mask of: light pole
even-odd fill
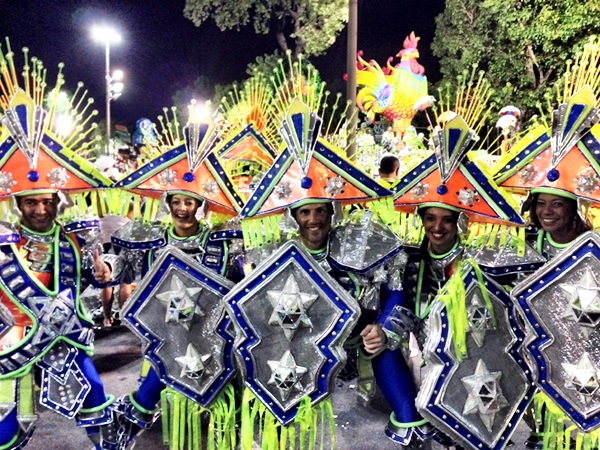
[[[110,73],[110,44],[120,42],[121,36],[112,28],[105,25],[100,26],[94,26],[92,29],[92,37],[97,42],[104,43],[105,47],[105,60],[106,100],[106,127],[107,149],[107,155],[110,151],[111,118],[110,107],[110,103],[112,99],[116,98],[113,91],[113,87],[112,83],[114,80]]]

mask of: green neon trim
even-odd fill
[[[14,448],[13,446],[16,442],[21,436],[22,434],[22,432],[19,428],[17,433],[10,442],[9,441],[6,445],[0,446],[0,450],[10,450]]]
[[[563,249],[569,246],[572,242],[573,241],[566,243],[562,244],[555,241],[553,239],[550,233],[547,233],[546,238],[550,244],[551,245],[556,248],[561,249]]]
[[[144,408],[140,405],[138,403],[135,399],[134,397],[137,392],[136,390],[129,395],[129,399],[136,409],[137,409],[141,412],[147,414],[154,414],[156,410],[148,410]]]
[[[327,247],[327,246],[324,247],[320,249],[314,250],[312,250],[306,247],[302,241],[301,240],[301,244],[306,250],[306,251],[312,255],[317,255],[322,253],[326,251]]]
[[[479,195],[484,198],[486,202],[497,215],[501,218],[509,221],[508,217],[499,204],[493,201],[477,181],[473,177],[463,165],[458,168],[461,172],[472,184]],[[502,192],[495,184],[492,179],[488,179],[490,186],[494,187],[497,193],[501,195],[505,202],[505,205],[513,209],[516,214],[519,215],[517,209],[511,204],[511,200],[506,196]],[[480,171],[485,174],[483,170],[474,162]],[[475,211],[471,211],[474,213],[487,216],[487,214],[482,214]]]
[[[98,187],[99,182],[90,175],[92,175],[100,180],[106,185],[110,185],[113,182],[103,175],[86,160],[77,154],[67,146],[62,146],[59,154],[66,157],[67,161],[72,160],[82,168],[90,171],[88,172],[82,171],[67,163],[63,159],[58,157],[56,153],[48,148],[43,142],[39,147],[59,165],[67,170],[72,174],[94,187]],[[60,140],[46,130],[44,133],[54,140],[60,143]]]
[[[460,208],[440,202],[427,202],[425,203],[421,203],[418,205],[418,209],[420,210],[431,207],[435,207],[444,209],[456,212],[462,212],[464,211]]]
[[[290,209],[293,210],[309,204],[329,203],[333,203],[334,200],[330,199],[314,198],[305,198],[289,206]]]
[[[114,401],[114,396],[109,394],[108,396],[107,394],[107,401],[102,404],[96,407],[88,408],[81,408],[80,411],[82,413],[89,413],[93,412],[102,411],[112,404]]]
[[[264,204],[267,198],[269,197],[273,190],[285,174],[292,163],[293,159],[291,153],[288,158],[282,163],[279,171],[273,178],[271,183],[261,196],[257,199],[254,208],[246,215],[249,217],[256,215],[256,214]],[[280,207],[282,210],[285,206]]]
[[[394,412],[392,411],[390,415],[390,423],[391,421],[394,426],[401,428],[413,428],[424,425],[428,423],[428,420],[424,419],[420,420],[421,421],[409,422],[405,423],[399,422],[397,420]]]
[[[460,241],[457,236],[455,243],[451,249],[447,252],[441,255],[438,255],[431,252],[431,250],[428,250],[428,253],[431,258],[437,260],[442,259],[446,257],[455,250],[459,246],[460,242]]]
[[[339,167],[335,164],[316,151],[313,153],[313,157],[322,164],[331,170],[339,175],[343,175],[344,178],[349,181],[355,187],[361,190],[371,197],[379,197],[379,195],[373,190],[369,188],[365,185],[361,183],[355,178],[352,177],[346,172],[341,171]],[[351,165],[351,163],[340,156],[340,158]],[[371,179],[366,173],[365,175],[366,178]],[[335,153],[335,151],[329,148],[327,148],[331,151]]]
[[[393,196],[397,199],[404,195],[409,191],[417,184],[423,180],[432,173],[439,167],[437,163],[433,163],[426,171],[422,172],[421,176],[417,178],[410,184]],[[418,164],[410,170],[416,172]]]
[[[537,187],[530,190],[532,194],[540,193],[544,193],[558,196],[574,200],[578,200],[578,196],[568,191],[562,189],[550,187]]]
[[[533,129],[531,133],[538,132],[530,139],[526,137],[518,141],[516,145],[510,149],[510,157],[503,157],[498,161],[498,165],[502,164],[503,168],[509,163],[514,161],[518,157],[522,157],[521,153],[526,147],[547,135],[549,130],[541,125],[538,129]],[[531,153],[523,158],[514,166],[509,170],[508,170],[501,176],[493,178],[498,185],[515,175],[517,171],[518,171],[533,160],[541,152],[550,147],[550,142],[549,139],[535,148]]]
[[[357,299],[360,297],[361,291],[361,286],[356,282],[356,278],[355,277],[352,273],[348,272],[347,272],[350,279],[353,283],[355,287],[355,297],[353,298]]]
[[[210,162],[208,159],[205,159],[205,164],[210,173],[212,174],[215,180],[220,187],[223,192],[230,202],[236,212],[240,212],[244,205],[239,203],[241,200],[243,203],[242,197],[237,190],[234,183],[232,182],[224,169],[222,174],[219,173]],[[237,194],[237,199],[236,197],[233,193]],[[222,178],[225,177],[226,181]]]

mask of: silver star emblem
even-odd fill
[[[67,289],[60,292],[54,297],[50,296],[40,297],[32,297],[28,298],[28,303],[33,312],[38,316],[39,327],[33,338],[33,343],[38,344],[53,339],[58,336],[63,336],[83,327],[75,312],[75,303],[71,296],[71,292]]]
[[[69,176],[65,168],[55,168],[51,169],[47,176],[50,182],[50,185],[53,187],[63,188],[66,184],[69,178]]]
[[[202,186],[203,191],[205,195],[212,196],[214,196],[218,191],[218,186],[216,182],[214,181],[206,181]]]
[[[0,172],[0,189],[1,191],[10,192],[13,188],[16,183],[17,183],[14,179],[11,173],[7,172]]]
[[[583,403],[588,403],[597,393],[600,387],[598,378],[599,374],[597,369],[588,353],[584,352],[581,356],[576,365],[565,363],[561,364],[566,373],[565,382],[565,388],[577,391]]]
[[[300,325],[307,327],[312,327],[312,323],[306,312],[317,299],[319,295],[304,293],[300,292],[298,284],[293,275],[289,275],[282,290],[268,290],[267,294],[269,301],[274,309],[269,321],[269,325],[278,325],[282,328],[287,339],[291,341]]]
[[[185,356],[175,358],[175,361],[180,365],[181,369],[180,377],[194,380],[198,380],[205,374],[210,374],[212,373],[205,363],[212,357],[210,354],[201,355],[198,351],[192,344],[188,344]]]
[[[327,180],[325,191],[330,195],[334,197],[342,193],[344,189],[346,183],[343,178],[339,177],[335,177]]]
[[[525,184],[533,182],[536,178],[538,174],[538,171],[536,166],[531,164],[528,164],[519,174],[520,183]]]
[[[468,329],[478,347],[482,347],[484,343],[486,331],[492,329],[492,317],[491,313],[485,304],[479,296],[478,293],[475,293],[470,304],[467,308],[468,324]]]
[[[463,414],[467,415],[472,414],[478,414],[488,431],[492,432],[493,425],[496,413],[509,405],[499,385],[499,381],[502,374],[501,372],[489,372],[483,360],[479,359],[475,371],[473,375],[460,378],[468,394],[463,410]]]
[[[156,295],[160,301],[166,303],[166,312],[165,323],[174,322],[179,324],[189,331],[191,323],[195,315],[204,316],[202,309],[196,304],[196,300],[202,290],[202,287],[190,288],[186,287],[177,275],[173,275],[171,279],[169,290]]]
[[[576,189],[580,191],[585,195],[588,195],[596,191],[599,187],[600,179],[593,169],[588,168],[576,178]]]
[[[472,207],[477,199],[477,194],[475,191],[468,189],[461,189],[458,195],[458,199],[460,203],[466,206]]]
[[[292,391],[301,391],[304,389],[300,381],[305,373],[307,372],[307,368],[297,365],[293,356],[288,349],[283,355],[279,361],[271,360],[267,361],[272,373],[268,383],[276,385],[283,400],[287,400]]]
[[[274,192],[278,200],[284,200],[290,197],[290,196],[292,192],[291,184],[288,182],[283,182],[275,187]]]
[[[169,186],[175,183],[177,180],[176,174],[177,174],[175,170],[169,169],[165,169],[164,171],[159,174],[159,181],[161,185],[165,186]]]
[[[558,286],[566,295],[569,303],[562,317],[580,324],[583,334],[587,337],[597,328],[600,321],[600,290],[596,279],[592,271],[587,267],[584,273],[577,284],[562,283]]]
[[[427,183],[424,184],[419,182],[410,192],[415,199],[420,200],[425,197],[428,193],[429,189]]]

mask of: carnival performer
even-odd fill
[[[438,295],[446,290],[453,276],[463,277],[465,262],[492,276],[514,272],[516,268],[505,267],[508,261],[520,261],[523,266],[528,255],[536,253],[531,249],[520,258],[508,257],[507,253],[517,240],[517,234],[512,234],[514,242],[489,250],[483,229],[475,228],[482,234],[478,240],[469,235],[469,225],[490,223],[488,230],[495,229],[494,235],[501,227],[523,225],[524,221],[517,212],[516,203],[510,199],[509,194],[496,186],[489,175],[467,156],[467,150],[475,144],[474,133],[462,117],[455,115],[453,119],[434,131],[433,141],[436,147],[436,156],[428,158],[417,165],[421,170],[411,172],[398,183],[395,203],[397,210],[408,213],[412,211],[420,220],[424,236],[416,248],[407,246],[409,257],[404,280],[405,291],[418,322],[413,331],[422,350],[431,332],[426,324],[429,320],[429,315]],[[388,437],[406,446],[413,424],[399,417],[395,408],[386,432]],[[465,308],[466,298],[458,292],[450,294],[456,298],[458,310]],[[406,396],[403,403],[413,405],[416,412],[415,398],[411,399]],[[453,135],[458,138],[451,143],[439,137]],[[441,431],[455,439],[455,434],[449,434],[445,428]],[[490,253],[495,257],[492,262],[486,260]],[[406,239],[409,243],[414,239],[407,235]],[[448,438],[444,444],[448,445],[452,442]],[[521,245],[525,246],[523,232]],[[453,148],[442,149],[445,144]],[[462,359],[462,355],[458,353],[457,358]],[[425,366],[426,376],[430,374]],[[438,439],[443,440],[439,432]],[[416,436],[411,442],[416,443]]]
[[[393,155],[389,154],[383,156],[380,162],[378,171],[379,175],[379,180],[382,185],[389,188],[398,178],[400,169],[400,163],[397,157]]]
[[[552,127],[533,124],[523,136],[498,162],[494,170],[498,183],[522,196],[526,196],[523,207],[528,213],[532,226],[528,237],[539,253],[551,264],[570,247],[579,236],[592,229],[593,212],[600,201],[597,190],[599,176],[596,167],[596,158],[592,151],[596,142],[599,127],[597,116],[593,114],[599,93],[594,80],[598,78],[596,61],[598,50],[596,45],[591,41],[577,57],[577,64],[562,77],[557,85],[566,87],[557,90],[560,94],[557,99],[558,108],[547,115],[552,115]],[[580,427],[572,426],[573,433],[567,431],[568,413],[563,413],[567,407],[559,395],[547,396],[543,385],[538,384],[544,392],[535,395],[526,420],[531,429],[531,434],[525,443],[525,447],[538,449],[560,447],[568,448],[576,442],[585,442],[585,449],[597,441],[597,432],[585,433],[580,422],[574,421]],[[528,281],[541,275],[548,268],[542,268],[516,286],[514,291],[521,291],[529,288]],[[580,354],[583,350],[576,344],[572,344],[573,352]],[[540,297],[545,301],[557,302],[554,297]],[[543,358],[532,356],[532,362]],[[561,333],[550,331],[551,336]],[[571,434],[574,442],[570,443]]]
[[[230,256],[228,240],[235,237],[236,231],[216,232],[208,221],[203,219],[209,210],[220,212],[229,219],[235,216],[242,203],[228,176],[223,172],[220,177],[213,175],[215,166],[221,167],[213,148],[217,131],[211,117],[209,123],[189,122],[184,129],[197,132],[205,124],[209,131],[200,139],[194,142],[186,140],[185,144],[171,145],[171,149],[148,161],[117,186],[127,190],[148,195],[144,208],[150,212],[158,201],[163,208],[168,210],[169,223],[165,228],[157,220],[133,221],[113,235],[113,244],[129,249],[136,249],[144,253],[142,261],[142,277],[147,274],[158,255],[172,247],[179,249],[191,256],[204,266],[222,276],[227,276],[235,280],[243,276],[242,268],[235,270],[235,264],[229,265]],[[139,430],[150,427],[157,416],[161,395],[166,386],[154,368],[150,367],[137,391],[120,399],[120,409],[124,415],[124,432],[121,439],[126,443],[133,439]]]
[[[284,135],[284,140],[288,145],[259,184],[242,211],[242,226],[247,222],[249,258],[257,263],[266,258],[277,246],[253,248],[251,230],[257,229],[251,221],[259,221],[265,230],[272,214],[284,214],[284,219],[279,228],[292,233],[318,263],[349,293],[359,302],[362,312],[347,344],[351,347],[357,346],[362,349],[363,359],[372,360],[376,376],[384,385],[394,387],[383,391],[389,402],[395,405],[407,420],[422,425],[426,423],[411,405],[396,401],[400,396],[398,385],[414,399],[413,383],[404,358],[395,341],[387,339],[384,329],[389,314],[403,306],[404,298],[401,285],[402,257],[400,242],[386,226],[375,218],[372,211],[358,210],[343,221],[341,205],[360,203],[389,195],[389,191],[378,185],[365,174],[345,160],[324,140],[319,139],[310,155],[303,158],[295,150],[293,137]],[[308,114],[308,107],[296,98],[288,108],[284,123],[294,123],[298,116]],[[372,376],[364,384],[370,384],[371,392],[374,386]],[[365,388],[364,395],[373,394]]]
[[[113,423],[112,396],[107,396],[90,356],[93,349],[93,323],[85,313],[79,298],[81,287],[90,282],[105,283],[120,271],[117,260],[100,256],[98,250],[72,232],[97,225],[85,203],[84,193],[111,184],[78,153],[87,145],[78,139],[79,146],[67,147],[70,136],[57,137],[48,112],[26,93],[43,89],[38,77],[24,77],[24,89],[20,88],[19,81],[4,72],[0,102],[3,114],[0,140],[3,156],[0,172],[2,181],[0,199],[3,203],[4,219],[17,225],[13,232],[10,225],[3,227],[0,249],[0,404],[4,405],[0,421],[0,448],[4,450],[24,448],[33,432],[36,420],[33,381],[34,365],[41,370],[41,404],[69,418],[76,418],[78,425],[84,427],[98,450],[115,446]],[[74,114],[79,121],[73,132],[84,136],[89,117]],[[77,204],[76,208],[67,209],[58,223],[59,209],[67,205],[67,195]],[[57,82],[50,98],[56,100],[61,82]],[[13,53],[2,55],[13,67]],[[72,104],[80,104],[84,99],[73,99]],[[35,70],[44,71],[39,60]]]

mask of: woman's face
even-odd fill
[[[198,200],[190,196],[182,194],[175,194],[170,198],[169,205],[170,212],[173,220],[176,234],[180,236],[186,236],[188,231],[196,229],[198,225],[198,221],[196,218],[196,213],[201,204]]]
[[[559,243],[567,243],[576,238],[579,231],[574,225],[577,218],[576,202],[561,196],[545,193],[540,193],[535,204],[535,212],[537,219],[544,231],[550,234],[553,240]]]
[[[431,251],[435,254],[441,255],[451,251],[457,240],[458,232],[457,221],[453,212],[447,209],[435,207],[429,207],[425,209],[422,217],[422,221],[426,236],[429,240]]]

